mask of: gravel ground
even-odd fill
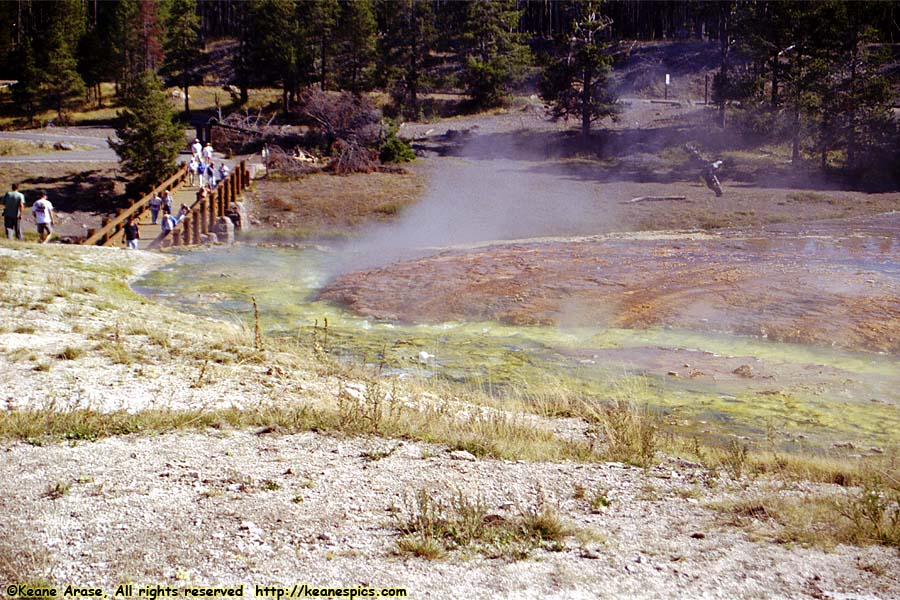
[[[35,447],[20,443],[5,445],[0,477],[12,485],[0,500],[5,532],[46,558],[52,580],[111,588],[122,581],[184,585],[236,584],[407,587],[412,598],[468,597],[473,598],[674,598],[891,598],[900,595],[896,550],[842,547],[827,552],[749,540],[747,533],[727,527],[703,504],[739,491],[731,481],[709,481],[704,471],[667,462],[648,471],[615,463],[592,465],[459,460],[437,446],[379,439],[352,439],[312,433],[287,436],[226,432],[218,434],[176,433],[157,437],[131,436],[86,443]],[[568,541],[560,551],[536,550],[524,561],[457,553],[436,562],[396,554],[395,510],[403,511],[410,493],[423,487],[443,496],[455,488],[483,498],[491,513],[509,516],[519,507],[534,506],[540,494],[575,526],[595,532],[595,542]],[[572,496],[577,488],[604,490],[610,505],[599,512]],[[47,497],[47,488],[56,482],[70,482],[70,491],[58,499]],[[701,490],[696,497],[681,497],[680,490]]]

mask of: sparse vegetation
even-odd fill
[[[44,497],[53,500],[59,499],[68,494],[71,488],[71,482],[56,481],[56,482],[47,485],[44,493]]]
[[[838,544],[878,544],[900,547],[900,489],[896,481],[865,485],[861,488],[836,495],[773,493],[725,502],[711,503],[711,507],[727,515],[731,523],[783,543],[791,542],[800,544],[831,547]]]
[[[405,503],[396,513],[394,526],[401,535],[397,543],[398,552],[432,560],[445,557],[448,552],[463,549],[470,549],[490,557],[507,557],[517,559],[527,557],[530,551],[537,548],[560,549],[563,542],[578,532],[538,493],[535,504],[520,508],[514,515],[491,511],[482,497],[472,499],[459,489],[446,499],[433,490],[423,488],[406,497]]]
[[[81,357],[84,353],[84,349],[79,347],[67,346],[55,356],[57,358],[63,360],[74,360]]]

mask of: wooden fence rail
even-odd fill
[[[201,245],[201,235],[207,235],[216,223],[217,218],[224,217],[232,205],[250,184],[250,175],[246,165],[246,161],[241,161],[237,168],[224,180],[218,183],[212,194],[198,198],[189,208],[188,212],[179,225],[171,232],[172,246]]]
[[[123,225],[127,220],[129,216],[139,217],[149,206],[149,202],[156,194],[160,194],[167,189],[173,190],[180,186],[188,176],[188,169],[184,164],[178,171],[138,200],[133,202],[128,209],[119,209],[115,218],[103,217],[100,229],[89,229],[86,238],[82,241],[82,245],[109,245],[117,242],[123,229]]]
[[[212,195],[194,202],[182,223],[172,233],[173,245],[193,245],[200,244],[200,235],[209,233],[210,228],[214,226],[217,218],[224,216],[232,204],[250,183],[250,177],[245,161],[241,161],[240,165],[223,181],[218,184]],[[123,232],[123,226],[129,216],[139,217],[147,209],[152,198],[168,189],[174,191],[188,178],[188,168],[184,164],[178,171],[141,198],[133,203],[126,209],[120,209],[114,218],[104,217],[98,230],[88,230],[88,235],[81,243],[85,245],[114,245],[120,243]]]

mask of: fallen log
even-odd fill
[[[686,196],[642,196],[630,199],[622,203],[633,203],[645,201],[683,201],[687,199]]]

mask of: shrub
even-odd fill
[[[385,141],[381,146],[379,158],[382,163],[396,163],[409,162],[415,160],[416,156],[413,150],[409,144],[397,137],[396,132],[390,131]]]

